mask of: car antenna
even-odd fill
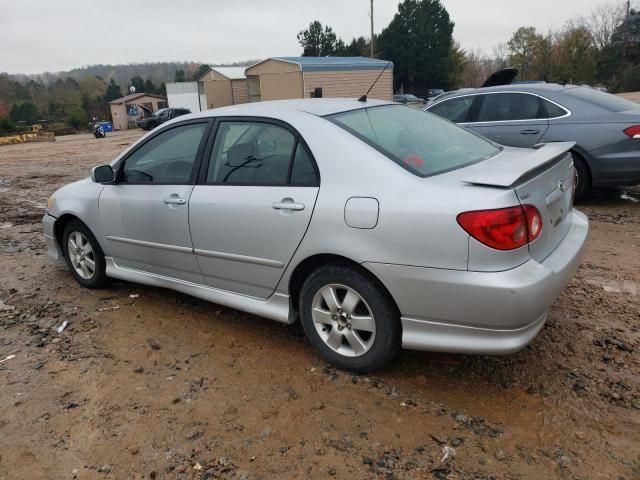
[[[367,101],[367,97],[368,95],[374,87],[377,82],[388,67],[388,66],[392,64],[393,63],[389,60],[379,75],[376,79],[372,84],[366,93],[362,96],[358,98],[358,101],[362,102],[366,102]]]

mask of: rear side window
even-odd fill
[[[563,92],[567,95],[574,97],[610,111],[617,112],[639,108],[638,104],[626,99],[588,87],[577,87],[565,89]]]
[[[470,109],[476,96],[465,96],[443,101],[435,105],[428,110],[430,112],[447,119],[455,123],[464,123],[466,120]]]
[[[489,158],[499,152],[500,148],[487,140],[437,116],[411,107],[396,105],[384,105],[335,114],[325,117],[373,147],[406,169],[419,176],[424,177],[441,173]]]
[[[312,159],[291,131],[281,126],[264,122],[236,121],[226,121],[220,123],[214,143],[207,174],[207,184],[269,185],[273,186],[291,184],[301,186],[315,186],[319,183]]]
[[[546,118],[546,113],[542,107],[541,99],[533,95],[517,93],[497,93],[484,95],[478,114],[476,121],[481,122],[524,120],[537,119]]]
[[[565,109],[553,103],[543,99],[542,101],[546,109],[548,119],[556,118],[564,116],[568,113]]]
[[[296,149],[291,172],[290,182],[292,185],[309,186],[315,186],[317,183],[317,175],[313,164],[310,158],[302,144],[298,143]]]

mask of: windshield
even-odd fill
[[[326,117],[416,175],[424,177],[441,173],[489,158],[500,151],[500,147],[477,135],[437,116],[411,107],[396,105],[384,105],[339,113]]]
[[[564,90],[566,94],[580,99],[610,111],[615,112],[621,112],[627,110],[638,109],[640,106],[636,103],[618,96],[587,87],[577,87]]]
[[[160,116],[167,113],[169,109],[167,108],[163,108],[165,109],[160,109],[155,112],[154,115],[156,116]]]

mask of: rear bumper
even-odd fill
[[[54,225],[57,219],[50,214],[46,213],[42,220],[43,230],[47,245],[47,253],[50,258],[55,261],[61,260],[63,256],[61,249],[55,237]]]
[[[513,269],[500,272],[484,272],[458,271],[373,263],[363,264],[384,283],[397,303],[402,315],[403,334],[402,341],[404,348],[411,349],[486,354],[505,354],[515,352],[528,344],[537,334],[545,322],[549,308],[566,287],[580,264],[588,233],[588,221],[585,215],[574,210],[572,214],[572,227],[560,245],[542,262],[531,260]]]

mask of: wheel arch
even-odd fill
[[[593,170],[590,163],[591,159],[588,153],[578,145],[573,145],[575,146],[571,149],[571,153],[577,156],[581,160],[583,161],[589,172],[591,184],[593,184]]]
[[[294,322],[299,318],[298,306],[301,289],[304,282],[309,275],[320,267],[329,265],[336,266],[343,266],[351,268],[365,275],[380,286],[386,293],[396,311],[400,316],[400,310],[395,300],[389,290],[381,280],[372,272],[359,263],[342,255],[325,253],[321,254],[315,254],[306,258],[298,263],[290,276],[288,283],[288,290],[290,297],[290,307]]]
[[[63,243],[63,239],[64,231],[67,225],[72,221],[76,220],[82,223],[92,234],[96,241],[102,250],[102,246],[91,229],[86,222],[85,222],[78,216],[71,213],[65,213],[58,217],[54,224],[54,235],[57,242],[64,257],[65,253],[65,248]]]

